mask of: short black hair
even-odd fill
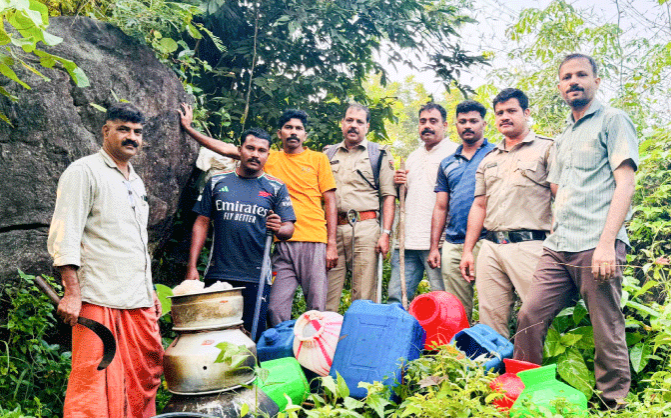
[[[506,88],[501,91],[493,100],[493,108],[495,109],[496,105],[507,101],[511,99],[517,99],[522,110],[527,110],[529,102],[528,98],[525,93],[518,89],[514,88]]]
[[[281,129],[289,120],[294,119],[300,119],[304,127],[307,127],[307,122],[308,116],[306,112],[302,110],[292,109],[287,109],[282,114],[279,119],[278,128]]]
[[[459,103],[456,107],[455,116],[461,113],[468,113],[472,111],[476,111],[480,113],[481,116],[484,120],[486,113],[486,108],[480,103],[473,100],[466,100]]]
[[[446,110],[440,105],[436,103],[432,102],[427,102],[426,104],[422,106],[419,110],[418,115],[421,115],[422,112],[431,110],[435,109],[438,110],[441,115],[443,122],[446,120],[447,114]]]
[[[260,128],[254,127],[246,130],[241,134],[240,141],[241,146],[244,144],[247,137],[251,135],[257,138],[262,139],[268,141],[270,147],[272,143],[270,135],[264,130]]]
[[[580,53],[573,53],[564,57],[564,58],[560,64],[558,70],[558,74],[563,65],[567,62],[574,59],[586,59],[592,67],[593,74],[596,78],[598,75],[598,67],[596,62],[591,56]]]
[[[110,121],[119,120],[125,122],[144,124],[145,122],[145,118],[142,112],[133,105],[129,103],[122,102],[116,103],[109,107],[106,112],[105,121]]]
[[[371,115],[370,110],[368,107],[358,103],[353,102],[353,103],[348,104],[348,105],[343,115],[343,119],[344,119],[348,110],[352,108],[365,111],[366,117],[366,122],[370,122]]]

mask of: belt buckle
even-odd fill
[[[494,233],[499,244],[505,244],[509,243],[508,235],[507,233],[498,231]]]

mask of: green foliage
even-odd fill
[[[171,299],[168,297],[173,296],[173,292],[171,288],[167,286],[160,284],[156,284],[155,287],[157,295],[161,304],[162,310],[162,316],[166,315],[170,312],[172,303]]]
[[[0,346],[3,352],[0,365],[0,413],[18,417],[24,414],[39,417],[57,417],[61,414],[67,378],[69,372],[71,353],[48,339],[55,330],[57,322],[53,315],[54,308],[49,299],[33,285],[34,276],[26,275],[19,270],[20,281],[15,287],[7,283],[1,289],[2,304],[9,304],[7,323],[0,326]],[[51,278],[43,276],[51,285],[58,289],[61,287]]]
[[[220,72],[201,79],[200,83],[208,97],[207,107],[213,112],[224,107],[230,117],[230,128],[214,114],[209,115],[215,127],[223,126],[216,133],[225,138],[235,138],[243,127],[257,125],[274,131],[281,111],[290,107],[307,109],[311,116],[310,146],[319,149],[324,144],[342,140],[338,125],[345,103],[354,100],[370,105],[372,111],[371,130],[376,140],[384,137],[383,120],[393,118],[389,101],[384,98],[373,99],[364,88],[363,81],[372,72],[381,74],[382,82],[386,84],[386,70],[372,58],[375,52],[380,52],[391,62],[402,61],[415,66],[422,61],[420,51],[433,56],[432,67],[447,83],[457,78],[459,69],[481,61],[482,57],[469,57],[455,45],[457,27],[469,19],[462,14],[461,3],[407,0],[355,2],[343,0],[328,1],[280,0],[257,2],[226,2],[219,0],[210,0],[205,3],[207,12],[206,23],[227,47],[223,53],[215,52],[204,42],[198,54]]]
[[[448,416],[453,417],[505,417],[500,411],[490,403],[498,396],[488,386],[497,374],[486,374],[480,364],[467,358],[452,346],[441,346],[438,352],[426,355],[410,363],[402,385],[397,390],[398,395],[403,399],[393,417],[418,417],[435,418]]]
[[[39,62],[40,67],[49,68],[57,67],[66,71],[78,87],[86,87],[90,84],[83,71],[72,61],[50,54],[38,49],[40,43],[47,46],[52,46],[61,43],[62,39],[47,32],[48,20],[47,7],[37,0],[11,1],[0,1],[0,79],[8,79],[26,89],[30,89],[29,85],[19,78],[13,68],[22,67],[48,81],[49,79],[34,67],[30,62]],[[0,94],[14,101],[19,98],[0,84]],[[0,119],[11,125],[10,119],[0,111]],[[8,31],[8,27],[14,29]]]

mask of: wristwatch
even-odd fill
[[[382,232],[383,233],[388,235],[391,236],[392,231],[389,229],[383,229]]]

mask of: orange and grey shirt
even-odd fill
[[[509,149],[505,148],[505,140],[501,141],[481,162],[476,172],[475,197],[486,195],[487,201],[484,228],[490,231],[536,230],[549,231],[551,226],[551,196],[550,185],[547,179],[551,161],[552,139],[540,136],[531,131],[523,140]]]

